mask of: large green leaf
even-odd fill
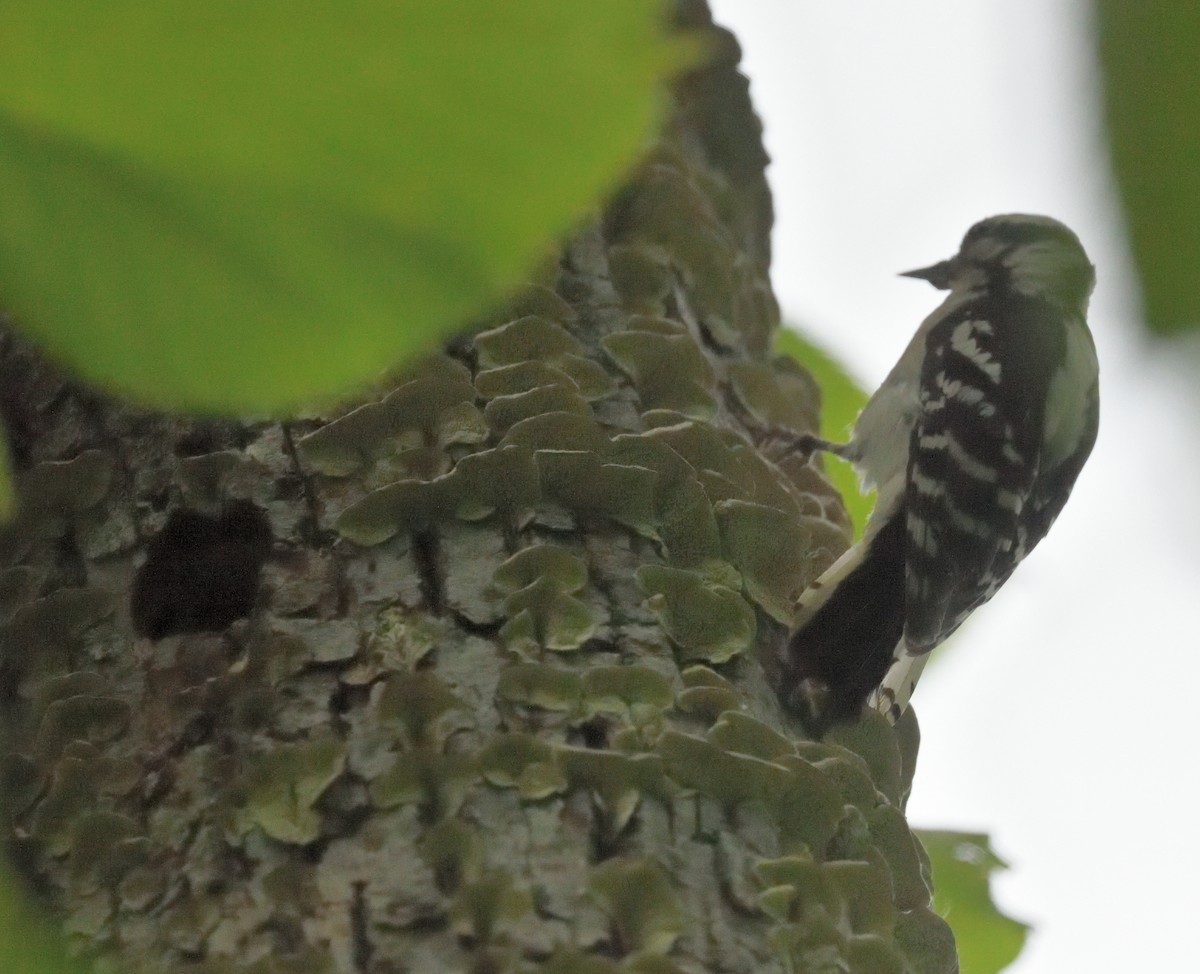
[[[993,871],[1007,867],[991,848],[988,835],[938,830],[918,830],[917,834],[929,855],[935,889],[934,908],[949,923],[955,935],[962,974],[996,974],[1016,958],[1024,945],[1029,930],[1028,926],[1001,913],[990,898],[989,877]]]
[[[1123,201],[1126,221],[1141,279],[1148,325],[1165,334],[1200,327],[1200,289],[1197,284],[1200,261],[1200,110],[1200,5],[1193,3],[1138,3],[1127,0],[1096,0],[1096,18],[1106,114],[1114,168]]]
[[[152,403],[197,409],[276,410],[368,380],[405,354],[424,347],[518,280],[635,157],[657,122],[657,81],[684,58],[680,44],[666,41],[658,3],[636,0],[567,5],[558,0],[292,0],[155,0],[8,0],[0,10],[0,303],[28,330],[90,378]]]
[[[15,509],[15,500],[10,465],[7,437],[0,430],[0,524],[11,517]]]
[[[51,929],[44,916],[33,908],[11,880],[6,869],[0,872],[0,963],[4,971],[22,974],[75,974],[81,970],[81,965],[65,960],[62,940]]]
[[[836,441],[845,441],[859,412],[867,401],[867,395],[831,355],[795,331],[785,328],[777,332],[777,350],[797,359],[812,373],[821,390],[821,436]],[[831,455],[825,455],[826,471],[841,494],[855,527],[856,537],[860,535],[873,505],[873,492],[866,495],[860,494],[857,476],[849,464]]]

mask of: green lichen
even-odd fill
[[[681,675],[685,688],[676,695],[675,707],[682,712],[697,718],[707,724],[711,724],[724,712],[738,709],[742,704],[742,697],[733,684],[707,666],[696,664],[683,669]]]
[[[585,788],[590,792],[605,817],[603,824],[608,841],[612,841],[626,828],[643,797],[648,796],[666,801],[678,790],[664,776],[662,759],[656,754],[624,754],[619,752],[560,746],[555,751],[558,763],[572,787]]]
[[[626,244],[635,242],[658,245],[671,254],[673,265],[681,271],[692,298],[699,306],[710,329],[718,333],[717,339],[728,345],[745,339],[734,327],[733,294],[735,287],[731,243],[727,241],[711,203],[682,166],[657,162],[648,166],[641,177],[618,196],[609,210],[620,217],[614,220],[614,227],[630,228],[629,235],[618,233],[613,242]]]
[[[308,845],[320,836],[321,816],[315,806],[323,793],[344,772],[346,760],[345,744],[337,738],[323,734],[308,743],[278,745],[272,750],[252,757],[247,765],[242,786],[245,792],[245,801],[237,813],[238,830],[243,834],[255,826],[275,841],[297,845]]]
[[[746,755],[729,753],[705,740],[669,730],[659,740],[657,750],[666,762],[669,775],[677,782],[710,797],[730,808],[742,805],[753,805],[764,810],[788,846],[810,850],[823,850],[835,833],[842,814],[843,802],[835,787],[814,767],[806,762],[797,762],[787,766],[781,761],[768,761]]]
[[[553,578],[564,591],[579,592],[588,581],[587,564],[574,553],[565,548],[551,545],[533,545],[516,553],[495,571],[492,581],[500,590],[509,593],[514,593],[534,582],[547,577]]]
[[[29,756],[9,752],[0,755],[0,797],[10,818],[15,819],[24,814],[34,803],[42,789],[43,781],[43,773],[38,764]]]
[[[441,723],[449,713],[463,709],[464,705],[457,695],[431,669],[388,674],[375,700],[379,719],[386,725],[398,725],[403,730],[405,738],[411,745],[438,744],[444,737]]]
[[[776,467],[764,459],[758,448],[740,437],[726,434],[728,451],[736,460],[744,476],[745,496],[738,498],[729,498],[729,500],[744,500],[776,509],[791,517],[799,517],[805,513],[805,501],[788,480],[780,477]]]
[[[0,657],[19,674],[61,671],[68,668],[75,649],[85,633],[114,612],[115,604],[111,594],[98,588],[61,588],[18,609],[9,623],[0,628]]]
[[[75,820],[95,807],[97,789],[94,780],[94,769],[78,758],[63,758],[56,763],[51,773],[49,789],[36,806],[30,822],[30,833],[41,845],[47,855],[60,856],[69,852],[72,841],[72,827]]]
[[[752,644],[757,632],[757,623],[753,609],[738,592],[723,585],[707,583],[699,574],[659,565],[644,565],[636,571],[638,584],[648,593],[647,607],[655,614],[666,633],[679,648],[680,656],[685,661],[725,662],[746,651]]]
[[[583,674],[582,681],[585,709],[592,714],[611,714],[625,718],[636,726],[657,720],[672,703],[672,684],[661,672],[639,665],[593,667]]]
[[[946,922],[926,906],[904,912],[899,917],[895,932],[895,942],[907,959],[911,970],[926,974],[958,974],[958,959],[952,931]]]
[[[824,863],[821,870],[843,902],[843,922],[850,933],[857,935],[874,934],[890,938],[897,918],[897,903],[893,902],[889,872],[881,859],[876,854],[867,861],[855,861],[841,860]]]
[[[112,811],[93,811],[78,818],[73,825],[71,842],[70,863],[71,872],[76,881],[85,876],[94,876],[102,886],[113,886],[130,869],[144,859],[148,851],[146,840],[140,836],[140,830],[135,822],[127,816]]]
[[[681,669],[681,676],[684,686],[690,689],[707,687],[737,692],[736,686],[729,680],[713,669],[703,664],[694,664]]]
[[[382,402],[373,402],[360,407],[301,438],[297,445],[302,457],[316,471],[332,477],[347,477],[364,468],[374,461],[374,453],[391,431],[389,414]]]
[[[48,705],[39,724],[35,745],[35,752],[40,762],[53,762],[67,741],[81,740],[99,744],[107,743],[123,735],[129,727],[132,709],[120,698],[84,695],[78,695],[55,700]]]
[[[759,862],[757,871],[766,888],[759,899],[763,909],[776,923],[770,934],[771,943],[801,969],[808,970],[814,964],[833,964],[835,970],[904,971],[903,959],[889,941],[898,915],[889,895],[887,870],[880,862],[844,861],[819,863],[806,856],[793,856]]]
[[[794,746],[791,740],[759,721],[747,715],[733,711],[724,712],[706,734],[707,740],[725,751],[753,756],[769,761],[785,755],[795,755]]]
[[[696,470],[654,432],[647,434],[628,434],[614,437],[608,455],[614,462],[624,465],[641,467],[654,471],[656,478],[654,485],[654,518],[667,560],[672,566],[683,568],[700,566],[721,559],[721,540],[712,505],[698,479]]]
[[[695,470],[712,503],[727,499],[753,499],[754,479],[752,473],[745,468],[744,457],[730,447],[734,443],[739,442],[735,436],[708,423],[699,421],[673,410],[650,410],[643,414],[643,420],[651,430],[651,435],[667,444]]]
[[[579,388],[575,381],[564,371],[544,361],[532,360],[481,370],[475,377],[475,387],[480,396],[489,399],[528,392],[540,388],[555,387],[563,389],[570,393],[579,394]]]
[[[43,573],[30,566],[19,565],[0,572],[0,625],[8,624],[18,610],[29,604],[34,598],[43,580]]]
[[[443,357],[440,375],[420,376],[402,385],[384,399],[383,404],[390,417],[392,436],[401,431],[417,433],[422,440],[444,446],[454,443],[474,444],[483,441],[487,431],[474,404],[475,393],[472,378],[464,366]]]
[[[871,777],[879,791],[883,793],[891,804],[901,808],[901,795],[904,788],[902,776],[903,764],[897,742],[897,738],[886,718],[874,711],[868,711],[859,721],[837,725],[826,734],[824,740],[830,744],[838,744],[860,756],[870,770]]]
[[[536,801],[564,791],[567,785],[566,777],[556,762],[554,752],[550,745],[531,735],[523,733],[509,733],[496,736],[480,753],[478,759],[481,773],[485,780],[498,787],[515,788],[524,800]]]
[[[514,522],[524,522],[530,517],[540,495],[537,467],[531,450],[521,445],[511,445],[467,455],[459,460],[450,476],[453,483],[454,514],[460,520],[477,521],[498,513]]]
[[[83,452],[71,460],[42,462],[17,477],[17,494],[21,497],[26,516],[39,520],[50,515],[66,515],[85,510],[98,504],[108,493],[111,487],[115,464],[110,454],[94,449]]]
[[[608,450],[610,439],[594,418],[570,412],[552,412],[522,420],[511,427],[500,442],[499,447],[521,446],[533,451],[564,449],[602,454]]]
[[[626,957],[621,963],[618,968],[621,974],[684,974],[683,970],[666,956],[650,953],[643,953]]]
[[[809,551],[809,533],[796,516],[766,505],[730,499],[715,506],[715,513],[720,529],[724,554],[741,574],[747,594],[770,616],[785,626],[791,625],[796,598],[813,578],[805,553]]]
[[[542,650],[562,652],[578,649],[595,633],[595,620],[592,610],[574,595],[584,589],[588,579],[586,562],[567,550],[554,546],[536,545],[521,550],[500,565],[493,574],[493,585],[506,595],[503,607],[508,620],[500,634],[507,648],[523,656],[538,656]]]
[[[487,368],[535,360],[555,363],[566,355],[581,355],[584,351],[582,346],[560,323],[535,315],[526,315],[503,325],[477,334],[474,339],[480,366]]]
[[[676,697],[676,705],[677,709],[707,724],[713,722],[724,712],[735,709],[741,705],[741,696],[734,691],[713,687],[693,687],[681,691]]]
[[[561,385],[547,385],[525,391],[497,396],[485,406],[484,415],[493,433],[502,437],[510,428],[523,420],[550,412],[561,412],[572,413],[587,417],[592,415],[591,407],[582,395]]]
[[[486,945],[506,937],[515,923],[533,910],[533,901],[529,892],[517,887],[509,874],[497,871],[465,884],[459,890],[450,907],[451,929],[460,937],[468,939],[473,945]]]
[[[34,711],[43,716],[47,708],[56,701],[82,695],[97,696],[110,695],[112,688],[108,680],[98,673],[90,670],[79,670],[49,677],[37,683],[31,695]]]
[[[859,755],[839,746],[826,744],[815,746],[807,742],[799,742],[795,748],[836,785],[846,801],[860,809],[864,814],[871,811],[883,798],[871,776],[870,769]]]
[[[599,956],[584,953],[574,948],[558,948],[553,955],[538,968],[539,974],[618,974],[622,969],[615,962]]]
[[[401,532],[409,533],[428,530],[440,522],[454,516],[458,503],[453,481],[447,475],[431,480],[402,480],[374,490],[341,513],[335,525],[338,532],[349,541],[364,547],[381,544]]]
[[[239,496],[266,473],[261,463],[238,451],[230,450],[221,450],[182,458],[179,462],[176,473],[184,499],[190,506],[201,508],[218,505],[230,496]]]
[[[576,672],[538,663],[516,663],[505,668],[500,675],[497,691],[498,696],[507,703],[525,707],[573,715],[578,714],[582,709],[582,686],[580,678]]]
[[[413,671],[435,647],[440,639],[444,638],[446,627],[443,621],[397,606],[390,606],[381,610],[374,619],[374,628],[368,633],[365,646],[368,663],[362,680],[370,679],[385,671]]]
[[[818,433],[819,427],[820,391],[810,375],[789,356],[781,356],[770,362],[746,361],[731,363],[728,370],[730,386],[739,402],[761,427],[778,427],[802,433]]]
[[[371,781],[369,789],[372,804],[379,809],[389,809],[405,805],[420,805],[427,819],[435,820],[456,814],[471,786],[479,779],[479,767],[474,755],[442,751],[433,746],[423,746],[398,753],[391,767]]]
[[[609,918],[612,925],[616,948],[623,954],[647,953],[661,955],[667,953],[685,927],[685,919],[679,898],[662,867],[652,859],[613,858],[606,861],[593,870],[588,886],[589,892]]]
[[[608,249],[609,270],[615,286],[628,310],[648,314],[660,314],[664,309],[664,300],[670,292],[672,283],[668,258],[661,248],[633,245],[616,245]]]
[[[421,858],[432,872],[438,889],[448,894],[457,890],[464,884],[480,877],[484,859],[482,845],[477,831],[461,819],[445,816],[425,831],[420,841],[419,850]]]
[[[90,770],[97,793],[104,796],[122,797],[130,794],[143,780],[143,769],[135,760],[108,753],[88,741],[72,740],[62,748],[61,755],[63,759],[77,759],[83,762]]]
[[[606,463],[592,451],[549,449],[536,451],[535,458],[538,465],[543,495],[584,520],[611,520],[626,526],[646,538],[658,540],[654,503],[655,473],[643,467]]]
[[[613,386],[612,378],[598,363],[589,358],[586,350],[559,322],[570,323],[574,316],[536,314],[527,314],[475,336],[475,344],[481,370],[533,361],[549,363],[569,376],[585,399],[594,400],[607,395]]]
[[[436,369],[437,375],[421,375],[403,384],[383,399],[357,408],[300,439],[297,447],[307,463],[320,473],[334,477],[346,477],[366,470],[388,454],[397,456],[412,448],[432,444],[440,450],[453,443],[479,443],[487,436],[487,426],[474,403],[474,388],[468,371],[460,365],[443,360],[446,364]],[[420,468],[431,475],[428,462],[400,464],[414,473]]]
[[[900,807],[904,807],[911,791],[915,774],[920,738],[920,732],[915,710],[910,706],[897,722],[893,733],[900,759],[900,780],[899,789]]]
[[[564,324],[570,324],[576,321],[578,315],[573,306],[552,289],[541,284],[531,283],[515,294],[505,306],[506,318],[510,320],[527,316],[537,316]]]
[[[931,892],[926,884],[917,839],[910,830],[902,812],[893,805],[881,805],[867,813],[867,820],[872,838],[889,869],[896,906],[903,911],[925,906],[929,903]]]
[[[665,334],[660,330],[638,330],[638,321],[647,322],[657,319],[635,319],[630,322],[629,330],[606,336],[601,343],[616,363],[631,379],[644,409],[669,409],[691,416],[707,419],[715,415],[714,374],[710,362],[694,339],[689,334]]]

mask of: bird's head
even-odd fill
[[[925,268],[907,272],[902,275],[927,280],[937,288],[957,291],[984,290],[997,291],[1010,290],[1031,298],[1045,300],[1074,313],[1084,316],[1095,281],[1095,272],[1077,236],[1062,223],[1049,217],[1023,214],[1008,214],[988,218],[977,223],[966,233],[957,256]]]

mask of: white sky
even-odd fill
[[[987,831],[1012,868],[992,884],[1004,910],[1037,927],[1011,974],[1187,969],[1193,965],[1200,857],[1195,828],[1197,800],[1195,696],[1200,674],[1195,604],[1200,594],[1200,518],[1197,514],[1200,358],[1179,346],[1153,346],[1140,336],[1136,287],[1107,170],[1084,0],[842,0],[710,0],[717,19],[740,37],[756,106],[765,122],[777,216],[773,278],[786,318],[826,343],[873,390],[939,294],[896,273],[953,255],[964,231],[979,218],[1006,211],[1044,212],[1077,230],[1100,274],[1090,316],[1102,367],[1102,417],[1099,444],[1051,535],[927,674],[915,698],[924,739],[910,815],[914,825]]]

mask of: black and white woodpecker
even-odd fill
[[[1096,275],[1077,236],[1060,222],[1044,216],[1013,214],[987,218],[969,229],[955,257],[902,275],[926,280],[949,296],[921,325],[893,369],[862,410],[846,445],[806,437],[803,446],[832,452],[852,462],[865,488],[876,487],[878,499],[862,538],[802,594],[783,663],[783,677],[793,703],[816,729],[856,717],[868,702],[894,721],[904,712],[928,655],[1001,587],[1017,565],[1045,535],[1063,507],[1096,439],[1099,412],[1097,356],[1085,316]]]

